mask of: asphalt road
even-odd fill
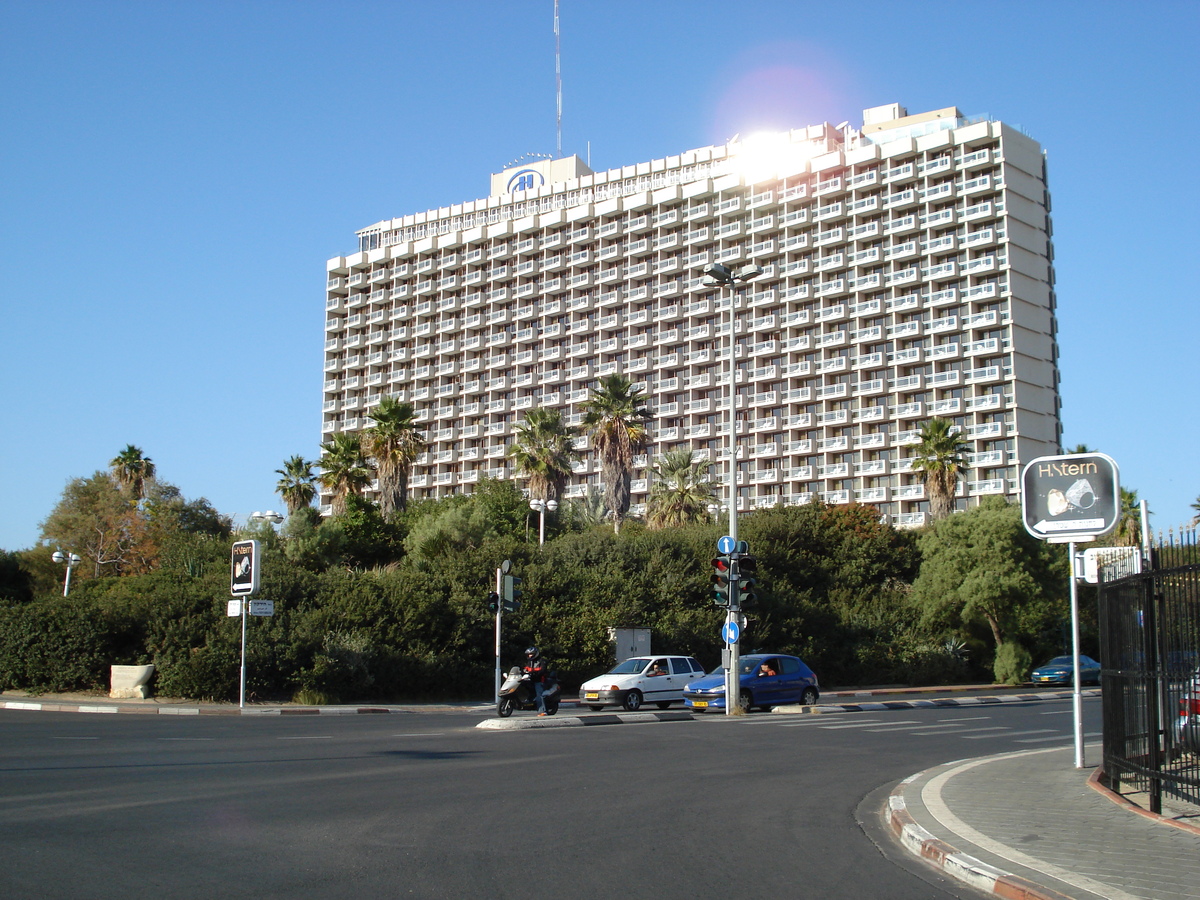
[[[898,850],[881,826],[880,810],[890,786],[910,774],[950,760],[1071,743],[1070,701],[949,709],[908,709],[812,716],[709,716],[690,722],[497,732],[475,730],[480,715],[447,712],[345,717],[142,717],[7,711],[0,713],[0,896],[15,898],[390,898],[399,897],[577,898],[886,897],[892,900],[980,896]],[[1099,701],[1086,701],[1085,730],[1098,733]]]

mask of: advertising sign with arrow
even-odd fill
[[[1063,543],[1080,540],[1090,540],[1111,530],[1116,526],[1120,513],[1119,473],[1115,461],[1105,454],[1087,453],[1034,459],[1025,466],[1022,475],[1022,512],[1026,530],[1039,539]]]

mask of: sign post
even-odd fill
[[[260,562],[261,558],[260,545],[257,540],[244,540],[233,543],[231,562],[231,592],[240,606],[241,624],[241,655],[239,701],[239,708],[245,707],[246,663],[246,618],[250,604],[247,599],[258,593],[260,586]]]
[[[1034,537],[1052,543],[1067,543],[1071,565],[1070,594],[1072,629],[1074,738],[1076,768],[1084,768],[1084,757],[1080,666],[1080,641],[1077,580],[1074,576],[1076,555],[1076,541],[1089,542],[1115,528],[1120,514],[1119,468],[1112,458],[1099,452],[1050,457],[1039,457],[1027,464],[1022,473],[1021,505],[1025,528]]]
[[[500,598],[503,588],[503,580],[512,569],[512,560],[504,560],[501,565],[495,571],[495,592],[497,596],[495,627],[495,656],[494,703],[499,704],[499,694],[502,681],[501,666],[501,639],[502,619],[504,604]]]

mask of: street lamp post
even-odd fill
[[[547,510],[552,512],[556,510],[559,504],[554,500],[550,500],[534,499],[529,502],[530,509],[539,513],[539,545],[544,545],[545,519],[545,514]]]
[[[66,565],[66,571],[63,594],[64,597],[68,596],[72,568],[81,562],[81,557],[74,553],[65,553],[60,550],[55,552],[52,556],[53,561]]]
[[[725,286],[730,288],[729,303],[729,383],[728,406],[729,436],[728,488],[729,535],[736,543],[737,537],[737,501],[736,468],[737,447],[736,434],[736,310],[738,295],[737,287],[762,274],[762,268],[753,264],[744,265],[734,269],[719,263],[711,263],[703,269],[703,283],[707,286]]]
[[[284,519],[283,515],[273,510],[268,510],[264,512],[256,511],[250,514],[249,519],[252,522],[269,522],[273,525],[280,524]]]
[[[718,263],[711,263],[703,268],[703,285],[711,287],[729,287],[729,383],[728,406],[729,436],[728,493],[729,536],[737,547],[737,463],[736,406],[736,310],[739,294],[738,285],[742,285],[764,272],[759,265],[747,264],[734,268]],[[738,640],[729,641],[729,665],[726,671],[726,716],[738,712],[740,697],[740,645]],[[740,633],[741,613],[736,601],[737,591],[730,589],[731,602],[726,617],[726,634]]]

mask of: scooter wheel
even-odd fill
[[[497,715],[502,718],[511,716],[515,707],[513,700],[510,698],[502,698],[499,702],[497,708]]]

